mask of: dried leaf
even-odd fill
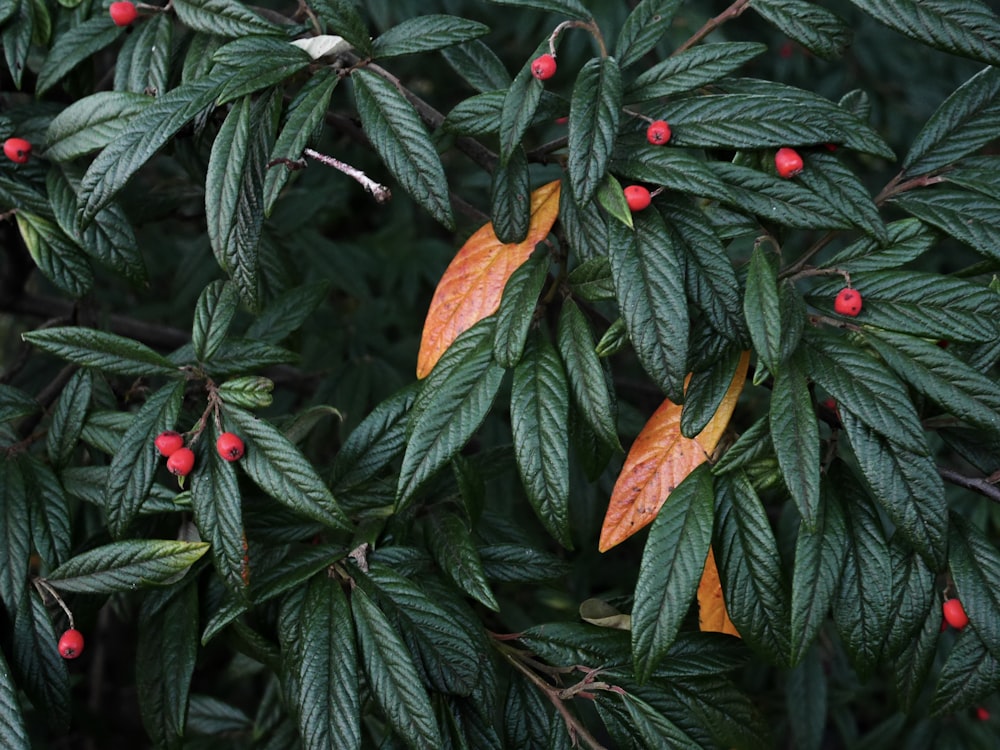
[[[702,431],[692,439],[681,435],[681,406],[666,399],[639,433],[630,450],[612,493],[599,540],[599,550],[603,552],[620,543],[653,521],[669,494],[692,471],[711,456],[727,426],[745,381],[750,353],[743,352],[729,388],[714,416]]]
[[[531,218],[527,236],[523,242],[504,244],[497,237],[490,222],[473,234],[455,256],[439,282],[425,321],[418,358],[417,377],[422,378],[429,374],[441,356],[459,334],[498,309],[504,287],[511,274],[531,256],[536,244],[547,237],[558,214],[560,181],[553,181],[535,190],[531,197]]]
[[[730,619],[724,602],[721,584],[713,550],[710,547],[702,578],[699,584],[697,595],[699,606],[699,629],[704,632],[720,632],[740,637],[739,633]]]

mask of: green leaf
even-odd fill
[[[126,126],[120,130],[89,166],[81,182],[81,219],[84,224],[91,222],[98,212],[107,205],[146,162],[185,125],[212,104],[225,78],[203,78],[180,86],[158,97],[140,113],[128,120]]]
[[[239,408],[227,407],[223,412],[227,427],[241,436],[247,444],[247,451],[239,465],[263,491],[282,504],[299,513],[322,523],[334,530],[351,531],[352,525],[313,466],[281,432],[267,421]]]
[[[125,432],[112,458],[105,492],[109,531],[115,538],[124,536],[152,487],[160,458],[154,444],[155,437],[165,430],[172,429],[177,420],[183,400],[184,381],[176,381],[157,391],[149,397]]]
[[[429,697],[420,680],[408,650],[383,612],[358,588],[351,595],[351,608],[368,683],[375,699],[392,728],[412,750],[420,750],[443,746]]]
[[[818,510],[816,529],[810,530],[803,522],[799,527],[796,541],[791,594],[791,663],[798,664],[805,658],[828,615],[838,587],[848,543],[843,507],[826,493],[824,499]]]
[[[833,605],[834,621],[852,663],[863,680],[871,675],[880,658],[892,615],[892,574],[890,550],[876,509],[848,470],[838,466],[839,471],[831,473],[831,488],[835,486],[843,506],[846,523],[846,554],[839,585]]]
[[[881,331],[865,338],[899,376],[920,392],[950,413],[972,424],[1000,435],[1000,387],[995,380],[975,370],[946,350],[924,339]]]
[[[396,513],[400,512],[411,500],[421,485],[456,455],[484,421],[498,390],[505,370],[493,361],[494,318],[486,318],[460,335],[445,353],[427,378],[413,406],[408,429],[409,435],[396,489]]]
[[[520,475],[530,503],[546,530],[566,548],[572,549],[569,508],[569,444],[565,428],[569,418],[569,387],[557,350],[545,339],[538,334],[530,340],[524,356],[514,371],[511,393],[511,419],[515,455]]]
[[[583,207],[578,206],[568,185],[568,177],[564,175],[560,198],[558,217],[572,253],[578,261],[584,263],[601,259],[606,263],[606,250],[608,243],[608,234],[607,221],[599,207],[599,201],[595,199]],[[599,192],[603,193],[609,190],[615,200],[620,201],[628,217],[627,225],[631,227],[631,217],[621,187],[609,173]],[[606,286],[610,289],[610,270],[605,274],[608,279]],[[607,188],[607,183],[615,182],[616,188]],[[610,295],[607,299],[613,298],[613,289]]]
[[[536,111],[543,95],[544,84],[534,77],[530,70],[530,60],[517,74],[505,93],[500,114],[499,130],[501,163],[505,163],[520,145],[527,130],[534,120]],[[536,55],[548,49],[547,43],[542,43],[535,51]]]
[[[1000,182],[998,178],[1000,158],[988,155],[979,157],[970,157],[963,159],[953,167],[944,172],[943,176],[947,182],[952,183],[984,195],[992,196],[1000,192]]]
[[[220,457],[215,447],[220,432],[213,423],[203,433],[196,455],[197,470],[192,474],[191,489],[191,503],[195,522],[201,539],[210,543],[213,562],[217,573],[231,591],[245,597],[250,574],[247,544],[242,513],[242,500],[234,465]]]
[[[961,633],[941,669],[930,709],[934,716],[948,715],[964,709],[979,705],[986,699],[995,693],[1000,682],[1000,663],[978,636],[976,631],[967,628]]]
[[[372,58],[382,58],[434,50],[469,41],[489,33],[489,27],[481,23],[450,15],[436,14],[427,14],[407,19],[388,29],[374,40],[372,47]]]
[[[632,651],[636,676],[642,682],[649,679],[658,663],[666,656],[686,616],[702,575],[711,541],[714,505],[713,483],[708,464],[702,464],[688,475],[672,492],[654,520],[644,549],[635,590],[635,601],[632,612]]]
[[[514,150],[506,164],[498,163],[495,167],[492,177],[490,201],[490,213],[495,234],[500,241],[506,243],[520,243],[526,238],[531,216],[530,211],[530,177],[527,159],[524,149],[519,147]]]
[[[263,203],[264,163],[269,146],[272,118],[268,117],[269,97],[264,97],[255,104],[248,95],[232,109],[223,124],[213,144],[205,182],[207,231],[213,252],[219,264],[232,278],[242,300],[254,311],[258,305],[258,249],[263,221]]]
[[[69,497],[57,476],[48,465],[32,455],[24,462],[23,467],[29,494],[29,509],[31,516],[32,544],[45,565],[53,567],[70,557],[72,544],[71,511]]]
[[[297,625],[295,652],[299,655],[295,662],[299,684],[298,701],[298,724],[304,747],[308,750],[329,749],[334,750],[360,750],[362,743],[357,649],[350,606],[338,580],[323,575],[313,577],[307,588]]]
[[[929,173],[953,163],[962,157],[974,152],[993,139],[1000,124],[1000,68],[989,67],[982,70],[953,92],[937,109],[914,139],[903,162],[903,168],[907,175],[915,176]]]
[[[57,287],[75,297],[81,297],[89,292],[93,284],[93,273],[85,257],[77,245],[70,240],[57,225],[48,219],[25,211],[16,211],[15,217],[22,239],[38,269]]]
[[[330,284],[326,279],[288,289],[270,300],[264,310],[258,314],[246,332],[246,338],[269,343],[278,343],[300,328],[303,324],[316,310],[325,299],[330,290]]]
[[[730,388],[743,353],[739,347],[732,346],[727,349],[704,370],[692,372],[685,393],[685,400],[681,416],[681,434],[685,437],[694,438],[705,428],[714,417]]]
[[[548,276],[549,266],[547,255],[530,258],[513,272],[506,283],[496,317],[496,332],[494,344],[494,356],[496,363],[505,368],[514,367],[521,359],[528,336],[530,326],[534,318],[542,289]]]
[[[894,599],[892,620],[885,646],[885,656],[896,659],[906,652],[914,641],[919,638],[926,622],[935,612],[938,599],[935,589],[935,573],[921,556],[910,549],[908,544],[903,543],[895,534],[890,541],[894,577],[892,586]]]
[[[636,215],[634,234],[615,221],[609,255],[618,304],[631,340],[643,368],[671,400],[677,403],[683,402],[683,381],[687,371],[688,341],[688,310],[684,285],[684,260],[678,241],[657,212],[646,211]]]
[[[917,702],[923,695],[931,679],[930,674],[935,661],[940,634],[941,617],[932,608],[921,623],[919,628],[905,644],[903,649],[895,657],[893,665],[895,686],[900,698],[901,708],[905,711],[912,711]]]
[[[219,93],[215,103],[221,105],[275,85],[291,77],[311,64],[312,58],[309,53],[281,38],[253,36],[237,39],[222,46],[212,56],[217,65],[231,69],[226,70],[214,69],[228,75],[228,80]]]
[[[244,376],[231,379],[219,384],[218,395],[223,401],[230,405],[248,409],[263,408],[271,405],[273,401],[272,392],[274,388],[274,382],[264,376]]]
[[[8,70],[16,88],[20,89],[24,71],[27,69],[27,60],[33,34],[37,23],[36,18],[38,12],[34,3],[29,0],[21,0],[15,3],[16,17],[13,21],[5,23],[0,37]]]
[[[166,13],[157,13],[134,27],[119,52],[116,60],[114,90],[134,92],[148,96],[147,92],[157,95],[168,90],[170,82],[170,68],[174,26],[172,17]]]
[[[772,442],[784,480],[806,528],[812,530],[818,529],[820,508],[820,470],[821,448],[818,425],[804,368],[797,358],[792,358],[781,365],[774,373],[774,382],[769,413]]]
[[[178,0],[172,5],[180,22],[192,30],[214,35],[233,38],[263,34],[282,34],[281,28],[250,11],[247,6],[237,0]]]
[[[622,98],[621,76],[617,61],[612,57],[590,59],[581,69],[574,85],[570,104],[567,166],[573,195],[578,204],[585,204],[592,198],[607,170],[617,134]]]
[[[79,439],[90,403],[92,385],[91,374],[84,370],[78,370],[69,380],[63,389],[55,406],[46,439],[46,445],[49,458],[54,467],[59,468],[67,464]]]
[[[851,0],[852,3],[883,24],[911,38],[933,47],[991,64],[1000,64],[1000,21],[990,8],[978,0],[967,0],[959,6],[948,0]]]
[[[156,99],[140,93],[102,91],[93,93],[74,102],[59,113],[50,123],[46,132],[46,144],[45,157],[54,161],[67,161],[107,146],[115,140],[119,134],[127,129],[131,119],[151,105]]]
[[[796,748],[818,748],[822,747],[828,709],[828,689],[823,660],[819,648],[812,648],[805,655],[804,659],[789,671],[785,688],[786,700],[785,714],[788,718],[791,731],[791,740]]]
[[[758,356],[771,372],[775,372],[782,363],[782,319],[777,286],[778,258],[767,243],[759,243],[753,250],[748,268],[745,294],[743,304],[744,314],[751,338]]]
[[[616,408],[613,391],[609,386],[604,370],[596,354],[592,331],[580,309],[572,299],[566,299],[561,309],[557,336],[557,344],[571,389],[574,403],[580,414],[601,441],[611,448],[620,451],[622,447],[617,433]]]
[[[582,20],[587,20],[591,18],[591,13],[577,0],[490,0],[496,4],[530,8],[538,10],[551,12]]]
[[[827,267],[841,269],[853,274],[865,271],[895,269],[919,257],[936,245],[938,240],[920,220],[909,218],[886,224],[887,236],[885,244],[869,237],[857,240],[839,252],[826,263]]]
[[[136,681],[140,714],[147,733],[157,747],[179,750],[183,745],[189,696],[198,648],[198,590],[194,582],[183,581],[178,588],[152,592],[147,595],[140,608],[135,659]]]
[[[478,554],[488,580],[500,582],[523,582],[546,581],[561,577],[568,572],[568,566],[562,559],[550,553],[517,544],[490,544],[478,548]]]
[[[329,29],[350,42],[362,57],[370,56],[372,48],[371,34],[354,3],[350,0],[317,0],[314,5],[314,10]]]
[[[17,388],[0,383],[0,422],[16,421],[24,417],[37,412],[42,408],[33,397]]]
[[[625,692],[619,695],[603,692],[597,702],[598,711],[610,731],[609,718],[613,717],[620,727],[637,747],[649,748],[666,746],[673,747],[696,747],[700,745],[655,708],[632,693]]]
[[[279,159],[298,160],[310,141],[316,138],[321,127],[333,93],[340,79],[333,69],[325,68],[312,75],[297,93],[288,108],[284,123],[271,151],[269,163]],[[265,215],[270,215],[281,193],[291,176],[292,171],[281,163],[268,167],[264,182],[263,197]]]
[[[69,730],[71,710],[69,676],[65,660],[61,657],[56,646],[59,636],[55,630],[45,605],[35,591],[31,591],[9,615],[13,620],[13,646],[11,654],[11,666],[19,678],[19,686],[37,710],[44,712],[46,727],[53,732],[64,733]]]
[[[16,612],[27,591],[29,563],[31,551],[31,531],[28,486],[20,460],[6,454],[0,462],[0,497],[4,501],[0,505],[0,598],[8,613]]]
[[[412,384],[380,402],[351,433],[344,442],[335,460],[333,472],[333,484],[336,489],[341,489],[358,485],[374,477],[402,453],[407,441],[407,416],[417,396],[418,388]]]
[[[775,539],[765,509],[745,474],[741,471],[716,478],[716,528],[714,543],[725,602],[729,616],[745,641],[779,663],[788,663],[790,652],[789,605],[785,579]]]
[[[204,369],[217,379],[227,376],[273,365],[297,361],[296,354],[286,349],[258,340],[228,337],[219,347],[209,360],[203,363]],[[171,354],[178,361],[186,358],[181,356],[182,352],[188,354],[193,358],[193,347],[187,346]]]
[[[626,89],[624,98],[626,102],[639,102],[662,98],[693,90],[718,80],[737,70],[751,60],[767,51],[767,45],[755,42],[722,42],[697,45],[670,57],[652,66],[638,75]]]
[[[413,107],[393,85],[379,75],[365,69],[357,69],[350,75],[354,85],[355,98],[364,131],[388,169],[410,195],[436,219],[449,229],[454,229],[454,219],[451,207],[447,181],[441,161],[427,131]]]
[[[936,227],[988,258],[995,260],[1000,258],[1000,203],[997,198],[963,190],[937,188],[933,190],[911,191],[893,199],[893,203],[907,212]]]
[[[686,150],[666,148],[649,144],[644,135],[631,134],[619,137],[612,166],[616,174],[636,181],[650,183],[665,187],[671,190],[714,200],[729,198],[728,187],[705,162]]]
[[[50,573],[47,578],[60,592],[76,592],[94,594],[105,594],[134,591],[141,588],[171,583],[206,553],[210,545],[205,542],[185,542],[169,540],[142,539],[109,543],[76,555]]]
[[[804,340],[808,375],[837,400],[839,408],[845,408],[876,433],[891,439],[901,447],[914,454],[927,455],[928,451],[924,432],[905,386],[880,363],[860,348],[843,338],[832,334],[810,331]]]
[[[456,514],[440,512],[431,515],[427,529],[427,542],[432,554],[440,569],[455,585],[458,589],[490,609],[499,611],[500,607],[488,583],[483,565],[476,548],[473,543],[471,531],[464,520]]]
[[[825,59],[839,58],[851,41],[851,30],[844,20],[827,10],[805,0],[754,0],[752,8],[791,39],[801,44],[816,55]]]
[[[629,14],[622,27],[615,46],[615,55],[623,69],[637,62],[657,45],[662,37],[669,28],[680,5],[680,0],[642,0]]]
[[[948,561],[958,595],[969,618],[970,625],[996,662],[1000,663],[1000,554],[993,543],[980,529],[954,513],[949,533]]]
[[[441,51],[445,59],[455,72],[477,91],[486,92],[504,89],[510,86],[511,78],[504,64],[489,46],[480,40],[476,40],[445,48]]]
[[[806,153],[805,160],[805,168],[798,178],[801,183],[818,195],[822,196],[827,200],[829,208],[836,211],[852,224],[876,239],[882,244],[887,244],[889,240],[886,228],[876,205],[868,190],[858,177],[852,172],[832,153]]]
[[[192,339],[195,355],[200,360],[209,359],[225,339],[230,324],[238,306],[238,298],[236,289],[230,282],[217,280],[206,286],[196,303]]]
[[[7,662],[0,652],[0,744],[11,750],[30,750],[31,746],[18,697],[18,688],[13,679]]]
[[[114,24],[106,13],[87,20],[59,35],[48,54],[38,74],[36,90],[39,95],[50,89],[68,74],[79,64],[116,40],[123,30]]]

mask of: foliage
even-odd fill
[[[243,3],[238,0],[169,0],[121,30],[95,0],[0,0],[0,135],[32,142],[30,161],[0,163],[0,346],[0,746],[15,749],[48,746],[339,748],[983,747],[995,743],[1000,681],[1000,155],[1000,17],[986,0],[691,0],[388,0]],[[179,480],[167,472],[153,438],[175,428],[196,452],[194,472]],[[87,637],[83,657],[67,663],[56,652],[57,634],[74,625]],[[957,595],[971,621],[961,632],[941,628],[940,604]],[[213,447],[223,430],[242,436],[247,455],[230,464]],[[805,157],[801,174],[782,180],[773,161],[782,146]],[[836,314],[832,300],[847,285],[864,297],[857,317]],[[653,190],[653,206],[632,215],[622,194],[631,183]],[[531,75],[531,61],[551,51],[559,68],[545,83]],[[663,118],[673,131],[666,146],[646,142],[646,124]]]

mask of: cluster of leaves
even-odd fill
[[[98,668],[69,678],[89,658],[134,690],[143,729],[154,747],[362,748],[769,747],[779,735],[798,748],[839,743],[982,742],[992,729],[964,714],[1000,689],[1000,383],[1000,155],[1000,17],[980,0],[844,0],[837,13],[805,0],[595,2],[532,0],[427,4],[327,0],[255,9],[236,0],[169,0],[124,32],[92,1],[0,0],[0,33],[6,66],[0,137],[27,137],[36,149],[29,164],[0,166],[0,236],[10,249],[0,290],[8,362],[0,380],[0,745],[24,749],[52,734],[127,731],[96,727]],[[882,38],[967,60],[972,71],[909,138],[901,160],[874,121],[869,91],[841,91],[839,99],[751,72],[770,46],[729,36],[735,18],[813,59],[840,65],[860,18],[880,25]],[[165,429],[181,429],[196,454],[195,470],[177,492],[152,442]],[[54,647],[68,615],[89,638],[85,657],[68,668]],[[942,597],[960,596],[971,623],[959,633],[940,629]],[[241,435],[248,453],[234,466],[211,449],[223,429]],[[792,181],[775,175],[773,153],[794,146],[806,165]],[[858,318],[837,316],[831,302],[846,283],[864,296]],[[631,214],[621,190],[632,182],[656,189],[651,208]],[[531,75],[532,59],[556,50],[560,70],[544,84]],[[650,145],[643,134],[650,118],[670,121],[670,144]],[[501,58],[507,35],[531,41]]]

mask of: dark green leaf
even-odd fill
[[[554,347],[539,334],[530,340],[524,356],[514,371],[511,399],[511,419],[515,454],[520,475],[531,504],[546,530],[566,548],[572,548],[569,509],[569,455],[568,437],[565,430],[569,417],[569,388],[560,358]]]
[[[408,504],[422,484],[457,454],[482,423],[491,407],[505,371],[493,361],[494,319],[488,317],[460,335],[444,354],[423,384],[422,389],[413,406],[408,429],[409,434],[397,487],[397,513]]]
[[[144,600],[139,614],[138,635],[135,658],[136,682],[140,712],[146,732],[158,748],[177,749],[182,747],[192,677],[197,656],[198,608],[198,591],[194,582],[183,582],[180,589],[151,592]]]
[[[341,36],[353,45],[361,56],[367,56],[371,54],[371,34],[354,3],[350,0],[316,0],[315,5],[315,10],[320,19],[325,22],[330,30]]]
[[[908,175],[914,176],[928,173],[944,167],[973,152],[995,138],[1000,122],[1000,68],[989,67],[982,70],[950,95],[928,120],[923,129],[915,137],[903,162],[903,168]]]
[[[31,745],[18,698],[18,686],[14,683],[11,673],[4,656],[0,652],[0,743],[9,750],[30,750]]]
[[[531,198],[530,191],[530,177],[526,155],[523,148],[516,148],[506,163],[498,163],[494,169],[490,195],[492,225],[497,238],[502,242],[509,243],[522,242],[526,237],[531,216],[530,211]]]
[[[250,11],[246,5],[236,0],[177,0],[172,7],[181,23],[193,30],[213,35],[233,38],[263,34],[280,34],[282,29]]]
[[[614,221],[609,255],[618,304],[635,351],[644,369],[671,400],[677,403],[683,402],[683,382],[687,369],[688,343],[688,313],[684,283],[685,274],[683,254],[676,238],[666,226],[658,212],[646,211],[636,215],[634,234]]]
[[[532,75],[529,61],[517,74],[505,94],[501,109],[499,126],[501,162],[506,162],[520,145],[525,133],[534,120],[536,111],[543,95],[543,83]],[[547,49],[547,42],[536,49],[536,55]]]
[[[435,218],[448,228],[454,229],[454,222],[446,177],[439,157],[422,122],[413,107],[393,85],[379,75],[364,69],[357,69],[352,74],[356,103],[365,133],[389,170],[409,194]]]
[[[936,612],[935,573],[921,556],[913,552],[907,544],[902,544],[897,535],[890,540],[894,576],[893,585],[894,604],[893,609],[894,614],[886,642],[886,656],[896,659],[909,649],[914,640],[919,639],[925,623]]]
[[[695,89],[720,79],[737,70],[747,62],[767,51],[766,45],[755,42],[723,42],[719,43],[700,44],[670,57],[643,71],[626,89],[625,98],[626,102],[639,102],[665,97]]]
[[[643,0],[628,15],[619,34],[615,47],[615,55],[623,68],[638,62],[644,55],[653,49],[670,26],[674,16],[680,5],[680,0]]]
[[[34,3],[29,0],[20,0],[16,5],[16,19],[4,25],[0,38],[8,68],[16,88],[20,89],[24,72],[27,68],[27,60],[33,34],[36,24],[36,16],[38,12]]]
[[[417,395],[417,388],[409,386],[381,402],[351,433],[345,441],[336,457],[333,473],[334,488],[345,488],[360,484],[373,477],[403,452],[406,443],[407,425],[407,415]]]
[[[769,413],[772,442],[785,483],[797,507],[805,527],[810,530],[818,529],[820,508],[820,469],[821,449],[818,425],[804,368],[796,357],[785,362],[774,373],[774,382]]]
[[[58,565],[70,556],[72,543],[71,512],[69,498],[60,481],[49,465],[31,455],[22,465],[29,492],[29,508],[31,516],[32,544],[44,563],[50,567]]]
[[[56,403],[46,439],[49,459],[56,468],[66,465],[79,439],[90,403],[92,379],[90,371],[78,370],[66,384]]]
[[[879,212],[868,190],[858,177],[852,172],[833,154],[816,152],[805,155],[805,167],[798,179],[804,185],[827,201],[829,208],[838,212],[848,221],[879,241],[883,245],[889,242],[887,231]]]
[[[240,462],[241,467],[259,487],[276,500],[293,510],[337,530],[352,530],[352,525],[313,466],[291,442],[273,425],[240,408],[228,407],[223,412],[227,427],[241,436],[247,444],[247,452]]]
[[[640,749],[665,746],[693,748],[699,745],[689,736],[655,708],[635,695],[627,692],[619,696],[609,693],[603,693],[597,705],[600,714],[611,713]]]
[[[591,16],[590,12],[577,0],[490,0],[496,4],[531,8],[542,11],[547,11],[567,16],[581,20],[588,20]]]
[[[496,335],[494,343],[494,356],[496,363],[505,368],[514,367],[521,359],[527,339],[530,325],[534,319],[541,292],[547,278],[549,265],[547,256],[531,257],[513,272],[507,281],[496,316]]]
[[[0,463],[0,497],[3,501],[0,505],[0,598],[8,613],[17,611],[27,591],[29,561],[31,550],[31,534],[28,486],[20,460],[10,456],[4,456]]]
[[[828,267],[841,269],[853,274],[864,271],[895,269],[915,259],[932,248],[938,240],[921,221],[911,218],[889,223],[886,227],[888,236],[885,244],[871,238],[861,238],[842,250],[827,262]]]
[[[218,94],[216,103],[221,105],[275,85],[291,77],[311,64],[312,58],[308,52],[280,38],[252,36],[237,39],[224,45],[214,53],[213,58],[217,64],[216,70],[227,75],[227,81]]]
[[[169,140],[186,124],[212,104],[219,89],[225,78],[204,78],[180,86],[156,98],[154,102],[128,121],[90,165],[81,182],[81,219],[84,224],[89,223],[117,194],[137,171]]]
[[[780,307],[777,282],[778,268],[778,258],[767,243],[760,243],[754,249],[748,269],[745,294],[743,302],[744,314],[751,338],[758,356],[771,372],[775,372],[782,363],[782,317]]]
[[[958,595],[970,621],[970,626],[989,651],[995,661],[1000,663],[1000,554],[995,545],[980,529],[957,515],[953,515],[949,534],[948,561]]]
[[[492,610],[499,611],[499,606],[487,580],[483,565],[472,539],[471,531],[464,520],[454,513],[436,513],[431,516],[427,530],[427,542],[436,562],[443,573],[448,576],[458,589]]]
[[[942,175],[946,181],[988,196],[994,196],[1000,192],[1000,157],[986,155],[988,156],[963,158],[955,167],[948,170]]]
[[[614,299],[614,289],[609,262],[607,256],[602,255],[583,262],[567,274],[566,280],[572,290],[574,297],[587,302],[595,302]]]
[[[911,38],[933,47],[991,64],[1000,64],[1000,21],[990,8],[978,0],[966,0],[959,6],[949,0],[850,0],[853,4],[887,26]]]
[[[560,194],[559,219],[571,251],[579,262],[585,263],[600,258],[606,259],[606,250],[608,243],[607,221],[598,207],[598,201],[594,200],[582,208],[577,205],[568,184],[568,178],[564,176],[562,189]],[[624,203],[624,197],[619,184],[616,197]],[[607,286],[610,290],[610,270],[607,274]],[[612,181],[614,177],[608,176],[608,181]],[[628,212],[627,203],[624,209]],[[613,297],[613,291],[609,299]]]
[[[557,344],[572,392],[574,402],[580,414],[599,439],[609,447],[621,451],[621,445],[617,432],[615,398],[595,349],[593,335],[585,317],[572,299],[566,299],[563,304],[558,325]]]
[[[114,537],[119,538],[126,534],[133,520],[152,487],[160,456],[154,444],[155,437],[167,429],[173,429],[180,411],[184,390],[184,381],[178,381],[164,387],[149,397],[125,432],[112,458],[105,492],[109,531]]]
[[[259,340],[227,337],[208,361],[203,363],[204,369],[214,377],[218,379],[234,374],[241,374],[254,369],[296,361],[297,355],[288,350]],[[190,359],[189,363],[193,363],[193,348],[189,345],[173,353],[172,357],[179,361]]]
[[[114,24],[108,14],[102,14],[89,19],[60,35],[50,50],[38,75],[36,92],[42,94],[61,80],[80,63],[113,42],[122,33],[122,29]]]
[[[909,213],[936,227],[990,259],[1000,258],[1000,202],[997,198],[963,190],[939,188],[933,190],[911,191],[893,199],[893,203]]]
[[[414,750],[442,747],[442,742],[428,695],[420,680],[406,645],[402,642],[389,621],[362,590],[355,589],[351,597],[351,607],[368,683],[375,699],[393,730]]]
[[[272,392],[274,388],[274,382],[264,376],[244,376],[228,380],[219,385],[218,394],[221,399],[229,405],[248,409],[263,408],[271,405],[273,401]]]
[[[17,211],[15,217],[22,239],[37,267],[55,286],[75,297],[80,297],[89,292],[93,284],[93,273],[84,255],[77,245],[70,240],[57,225],[48,219],[25,211]]]
[[[851,30],[844,20],[827,10],[805,0],[754,0],[752,8],[790,38],[798,42],[815,54],[826,59],[833,59],[840,56],[851,40]]]
[[[714,502],[712,475],[707,464],[702,464],[688,475],[672,492],[654,520],[644,549],[635,591],[635,601],[632,613],[632,651],[636,676],[641,681],[648,680],[657,664],[663,660],[675,639],[699,584],[711,542]]]
[[[225,339],[230,324],[238,306],[238,298],[235,286],[228,282],[217,280],[206,286],[199,297],[195,309],[192,340],[196,357],[200,360],[208,360]]]
[[[259,314],[247,330],[246,338],[276,344],[300,328],[309,317],[324,300],[330,289],[330,282],[323,280],[291,288],[269,301],[266,308]]]
[[[281,159],[296,160],[300,158],[304,149],[310,141],[316,137],[321,127],[334,90],[340,79],[334,70],[325,67],[309,78],[289,105],[284,123],[271,151],[270,162]],[[293,172],[281,163],[268,167],[263,188],[264,212],[269,215]]]
[[[608,167],[617,134],[622,98],[621,76],[617,61],[612,57],[590,59],[579,72],[573,89],[569,113],[568,170],[572,192],[578,204],[585,204],[592,198]]]
[[[786,686],[786,712],[790,725],[792,741],[797,748],[821,748],[827,719],[828,699],[827,679],[820,650],[812,647],[805,655],[804,659],[789,671]]]
[[[27,696],[36,709],[44,712],[46,727],[55,732],[64,733],[68,730],[70,722],[70,689],[68,669],[56,646],[59,636],[54,627],[44,603],[35,592],[31,592],[23,597],[16,609],[12,609],[9,615],[13,620],[13,646],[11,656],[11,666],[18,679],[18,686]]]
[[[940,634],[941,617],[933,609],[920,624],[920,628],[906,644],[902,651],[896,655],[893,663],[895,687],[900,697],[901,708],[905,711],[912,711],[914,706],[925,692],[930,680],[930,673],[935,660]]]
[[[974,630],[966,629],[959,636],[940,672],[931,709],[932,715],[939,716],[953,714],[957,711],[979,705],[990,696],[994,695],[1000,682],[1000,662],[986,646]]]
[[[171,583],[207,552],[210,545],[204,542],[187,542],[168,540],[143,539],[110,543],[76,555],[50,573],[47,578],[61,591],[100,594],[135,591],[140,588]]]
[[[0,422],[15,421],[31,414],[37,413],[41,408],[37,401],[28,394],[15,387],[0,383]]]
[[[871,674],[881,656],[892,613],[892,575],[890,551],[876,509],[847,469],[841,471],[831,474],[832,481],[843,504],[846,527],[847,550],[838,590],[833,603],[834,620],[854,667],[863,679]]]
[[[741,350],[737,347],[730,347],[706,370],[692,373],[685,392],[685,400],[681,416],[681,433],[684,437],[695,438],[713,418],[731,386],[742,356]]]
[[[462,44],[448,47],[442,50],[442,54],[453,70],[480,93],[508,88],[512,80],[503,63],[489,46],[479,39]]]
[[[469,41],[489,33],[489,27],[480,23],[455,16],[439,14],[426,14],[407,19],[390,28],[375,39],[372,45],[372,57],[382,58],[439,49]]]
[[[500,582],[527,582],[552,580],[568,572],[568,566],[562,559],[550,553],[516,544],[492,544],[478,548],[478,553],[488,580]]]
[[[115,67],[115,90],[134,92],[148,96],[164,93],[169,89],[171,54],[173,47],[173,33],[175,28],[170,15],[165,13],[156,13],[132,30],[118,54]]]
[[[137,93],[101,91],[77,100],[60,112],[50,123],[46,133],[46,157],[54,161],[67,161],[95,150],[102,149],[114,141],[118,134],[126,130],[131,119],[156,101],[151,97]]]
[[[668,148],[649,144],[644,136],[633,134],[619,138],[612,166],[616,174],[636,181],[650,183],[688,194],[714,200],[727,199],[728,187],[705,163],[687,150]]]

